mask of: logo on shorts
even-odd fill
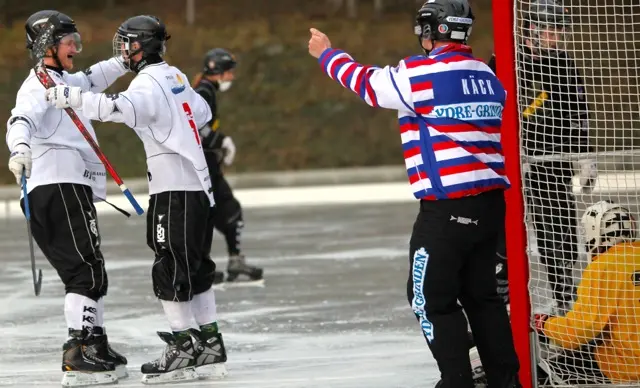
[[[90,231],[96,238],[96,242],[95,245],[97,248],[100,244],[99,233],[97,225],[97,220],[95,219],[91,210],[87,210],[89,211],[85,211],[88,217],[89,221],[88,223]]]
[[[471,224],[478,225],[478,220],[473,220],[469,218],[463,217],[458,217],[451,215],[450,221],[458,221],[456,222],[464,225],[468,225]]]
[[[161,214],[163,215],[158,215],[158,223],[156,226],[156,241],[159,243],[165,243],[166,241],[165,234],[165,230],[164,226],[160,223],[164,217],[165,215]]]

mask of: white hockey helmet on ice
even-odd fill
[[[622,242],[635,240],[637,233],[636,221],[635,218],[628,209],[618,204],[608,201],[600,201],[586,209],[582,218],[582,225],[584,229],[585,242],[587,252],[590,258],[605,251],[615,245]]]

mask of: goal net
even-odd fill
[[[633,0],[518,0],[513,2],[515,46],[514,51],[517,85],[522,183],[528,244],[529,293],[532,312],[552,315],[545,323],[546,341],[532,340],[537,350],[531,365],[540,365],[544,371],[537,380],[538,386],[640,386],[640,256],[640,246],[624,245],[636,228],[633,219],[639,215],[640,185],[640,2]],[[601,241],[592,237],[599,229],[604,236]],[[588,223],[583,225],[582,219],[586,212]]]

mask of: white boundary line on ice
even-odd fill
[[[265,188],[259,189],[243,189],[235,190],[234,193],[244,208],[258,208],[292,206],[375,203],[404,202],[416,201],[413,197],[408,183],[398,182],[386,183],[292,187]],[[12,218],[23,217],[18,200],[10,201],[4,206],[0,206],[0,218]],[[129,202],[123,195],[117,194],[106,197],[108,201],[121,208],[132,213],[132,218],[136,217]],[[118,212],[106,203],[96,203],[97,214],[111,214]],[[134,193],[136,198],[146,211],[148,200],[148,193]]]
[[[299,186],[246,189],[238,189],[233,192],[244,208],[263,208],[276,207],[326,205],[380,203],[402,203],[417,202],[411,192],[410,185],[406,182],[369,183],[338,185]],[[601,174],[598,178],[592,194],[628,195],[640,193],[640,173],[621,173]],[[12,218],[23,217],[18,200],[5,201],[4,206],[0,204],[0,218]],[[127,199],[121,193],[107,196],[108,201],[136,216]],[[115,209],[104,203],[97,203],[96,207],[99,214],[110,214],[117,213]],[[135,196],[145,209],[148,202],[148,193],[137,192]],[[575,177],[573,181],[575,194],[580,194],[579,178]],[[16,198],[19,198],[19,188],[16,186]]]

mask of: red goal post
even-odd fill
[[[557,52],[544,50],[542,42],[549,30],[523,31],[523,19],[533,0],[492,0],[494,41],[498,77],[507,91],[507,100],[503,115],[502,140],[507,175],[513,187],[507,191],[506,237],[511,303],[511,324],[520,364],[520,379],[524,388],[556,386],[569,387],[640,387],[640,358],[637,351],[631,357],[629,349],[640,349],[640,343],[630,347],[623,342],[637,342],[640,317],[636,291],[606,295],[607,301],[615,301],[613,313],[603,313],[603,304],[589,299],[598,293],[592,289],[620,291],[615,287],[584,288],[581,305],[592,309],[605,326],[588,335],[588,341],[601,337],[599,345],[589,347],[576,340],[577,349],[550,348],[564,359],[580,360],[586,354],[594,360],[587,369],[602,372],[594,381],[566,383],[557,381],[539,385],[536,378],[536,366],[540,360],[548,360],[549,352],[540,357],[541,346],[533,332],[532,313],[541,312],[562,316],[575,306],[575,288],[569,301],[556,296],[565,295],[563,286],[578,288],[586,267],[591,263],[591,256],[585,250],[585,234],[580,221],[584,214],[596,214],[585,209],[604,200],[612,201],[629,211],[632,220],[626,230],[634,231],[637,244],[639,234],[633,218],[640,216],[640,60],[640,2],[636,0],[555,0],[570,16],[571,27],[566,35],[562,34],[562,43],[574,65],[556,61]],[[520,83],[519,76],[527,77],[532,68],[528,55],[515,55],[525,37],[539,58],[547,54],[559,73]],[[624,251],[612,263],[632,265],[630,273],[625,266],[603,267],[621,279],[637,274],[637,257]],[[591,190],[584,190],[579,178],[583,162],[596,162],[597,176]],[[563,129],[561,140],[547,136],[524,140],[523,127],[539,131],[539,127]],[[552,125],[542,117],[555,109],[570,113],[569,126],[555,119]],[[581,100],[559,108],[554,104],[553,93],[561,99],[574,92]],[[613,363],[595,349],[608,348],[611,352],[622,355]],[[570,140],[587,138],[591,148],[573,148]],[[556,81],[575,72],[580,80],[577,85]],[[551,225],[552,233],[535,233],[539,225]],[[551,311],[540,311],[543,299],[551,299]],[[601,359],[615,365],[620,367],[602,370]],[[531,156],[534,150],[545,150],[545,156]],[[618,244],[617,235],[611,235],[612,245]],[[601,225],[590,230],[602,230],[604,222],[596,218]],[[592,323],[591,319],[578,320],[574,315],[573,321]],[[581,133],[577,136],[571,130],[579,127]],[[540,97],[529,105],[531,95]],[[541,75],[548,67],[535,73]],[[523,181],[524,169],[529,171]],[[560,276],[554,271],[566,271]],[[560,307],[566,301],[567,309]]]
[[[506,247],[508,254],[508,275],[510,283],[511,321],[515,345],[520,362],[520,378],[523,388],[533,388],[533,381],[530,336],[530,301],[528,293],[529,265],[526,250],[526,231],[524,221],[524,201],[522,193],[519,131],[520,126],[515,65],[514,8],[514,0],[493,0],[493,20],[497,75],[507,92],[507,99],[503,115],[501,140],[505,157],[506,172],[512,186],[505,194],[507,204],[506,213]]]

